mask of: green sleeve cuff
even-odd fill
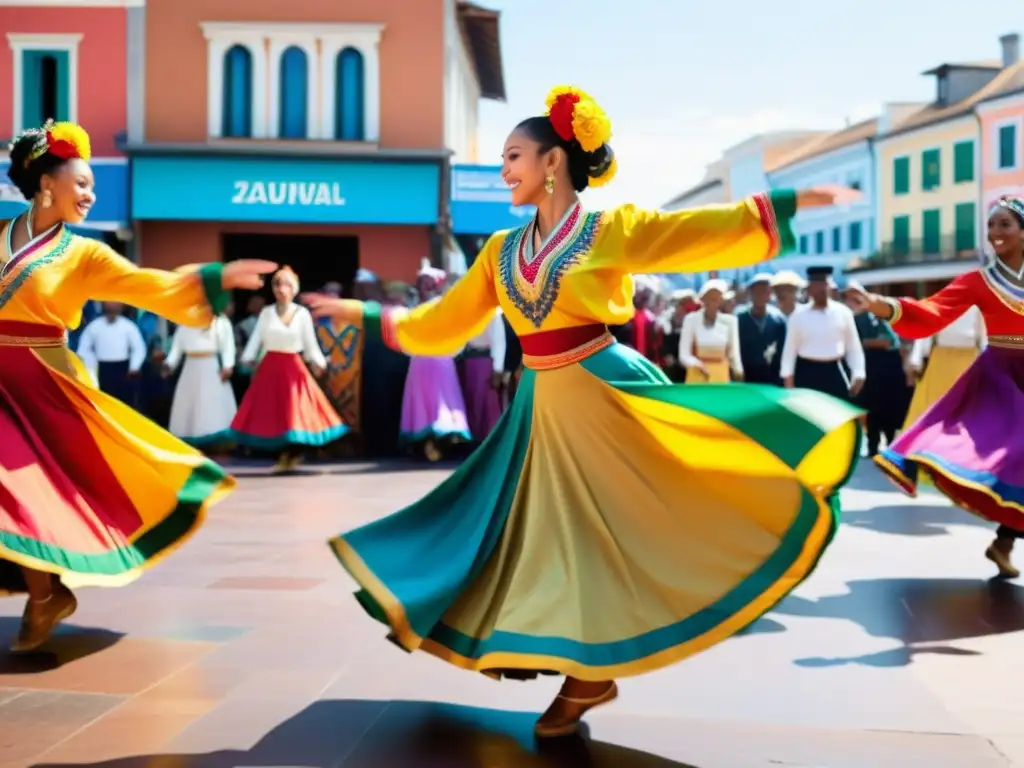
[[[785,189],[770,191],[769,196],[775,214],[779,235],[779,256],[794,252],[798,243],[792,227],[792,221],[797,211],[797,195],[795,190]]]
[[[362,325],[364,333],[378,339],[382,338],[381,323],[381,315],[382,309],[381,305],[377,302],[368,301],[363,303]]]
[[[232,298],[231,292],[224,289],[222,280],[223,264],[216,262],[202,265],[199,271],[207,301],[214,315],[219,315],[225,311]]]

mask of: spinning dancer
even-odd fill
[[[363,588],[357,598],[406,650],[422,649],[461,668],[499,677],[567,676],[561,691],[535,726],[540,737],[573,733],[586,710],[617,698],[616,678],[644,673],[675,662],[730,637],[773,606],[811,572],[837,527],[836,491],[852,471],[859,445],[858,411],[819,393],[737,384],[674,387],[654,364],[610,336],[608,324],[624,324],[633,314],[633,273],[700,271],[757,264],[792,246],[790,220],[799,206],[825,205],[858,197],[855,192],[830,189],[757,195],[732,205],[666,213],[625,206],[602,213],[583,211],[577,193],[610,180],[615,172],[608,119],[592,98],[574,88],[559,88],[548,97],[549,114],[522,121],[505,142],[503,172],[516,205],[536,204],[538,215],[522,228],[493,234],[466,275],[443,297],[407,312],[356,302],[309,296],[315,314],[362,319],[395,347],[413,355],[450,355],[486,327],[498,305],[521,338],[525,367],[515,399],[489,437],[455,473],[424,499],[388,518],[340,536],[331,543],[341,561]]]
[[[100,242],[73,235],[66,225],[82,223],[96,199],[88,136],[82,128],[68,123],[48,124],[20,135],[11,146],[9,177],[31,204],[27,212],[2,225],[0,244],[0,593],[28,591],[28,599],[14,651],[31,651],[46,642],[57,623],[73,614],[78,604],[70,589],[85,586],[123,586],[178,546],[200,525],[210,504],[224,496],[235,484],[218,466],[123,403],[93,387],[83,364],[66,348],[66,328],[76,325],[87,299],[126,303],[165,316],[177,324],[206,327],[227,303],[233,288],[256,289],[273,263],[243,260],[227,266],[212,263],[190,271],[170,272],[138,268]]]
[[[874,460],[908,494],[915,495],[920,469],[928,475],[939,490],[959,506],[999,525],[997,536],[985,553],[1005,578],[1021,575],[1010,559],[1014,544],[1024,526],[1024,411],[1024,384],[1024,199],[1004,198],[990,210],[987,236],[996,256],[986,267],[961,275],[933,296],[923,300],[890,298],[861,292],[858,297],[875,316],[890,321],[894,331],[904,338],[917,339],[933,336],[975,306],[982,312],[988,336],[988,347],[946,393]]]

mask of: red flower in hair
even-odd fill
[[[573,125],[573,121],[575,106],[580,100],[580,95],[573,93],[563,93],[558,96],[550,108],[549,118],[556,133],[565,141],[572,141],[575,137]]]
[[[79,149],[72,142],[61,139],[54,139],[52,133],[47,132],[47,151],[51,154],[64,160],[76,159],[80,157]]]

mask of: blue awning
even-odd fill
[[[501,166],[457,165],[452,167],[451,192],[451,213],[453,233],[457,235],[487,235],[500,230],[519,227],[535,214],[534,206],[512,206],[511,191],[501,178]]]
[[[97,200],[86,222],[80,227],[76,229],[82,233],[114,231],[127,225],[129,218],[128,199],[128,169],[127,160],[123,158],[93,158],[91,165],[95,176]],[[8,162],[3,160],[0,164],[0,219],[14,218],[25,210],[27,203],[7,177]]]

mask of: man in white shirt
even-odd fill
[[[786,387],[808,388],[848,401],[857,395],[862,387],[866,376],[865,357],[852,311],[843,304],[829,299],[832,267],[808,268],[808,303],[797,307],[789,318],[782,356],[780,374]],[[849,369],[849,377],[843,365],[844,361]]]
[[[103,315],[90,322],[83,331],[79,340],[77,353],[91,372],[102,391],[119,399],[134,408],[138,407],[140,373],[146,359],[147,349],[141,333],[136,324],[122,314],[123,304],[106,301],[103,305]]]

